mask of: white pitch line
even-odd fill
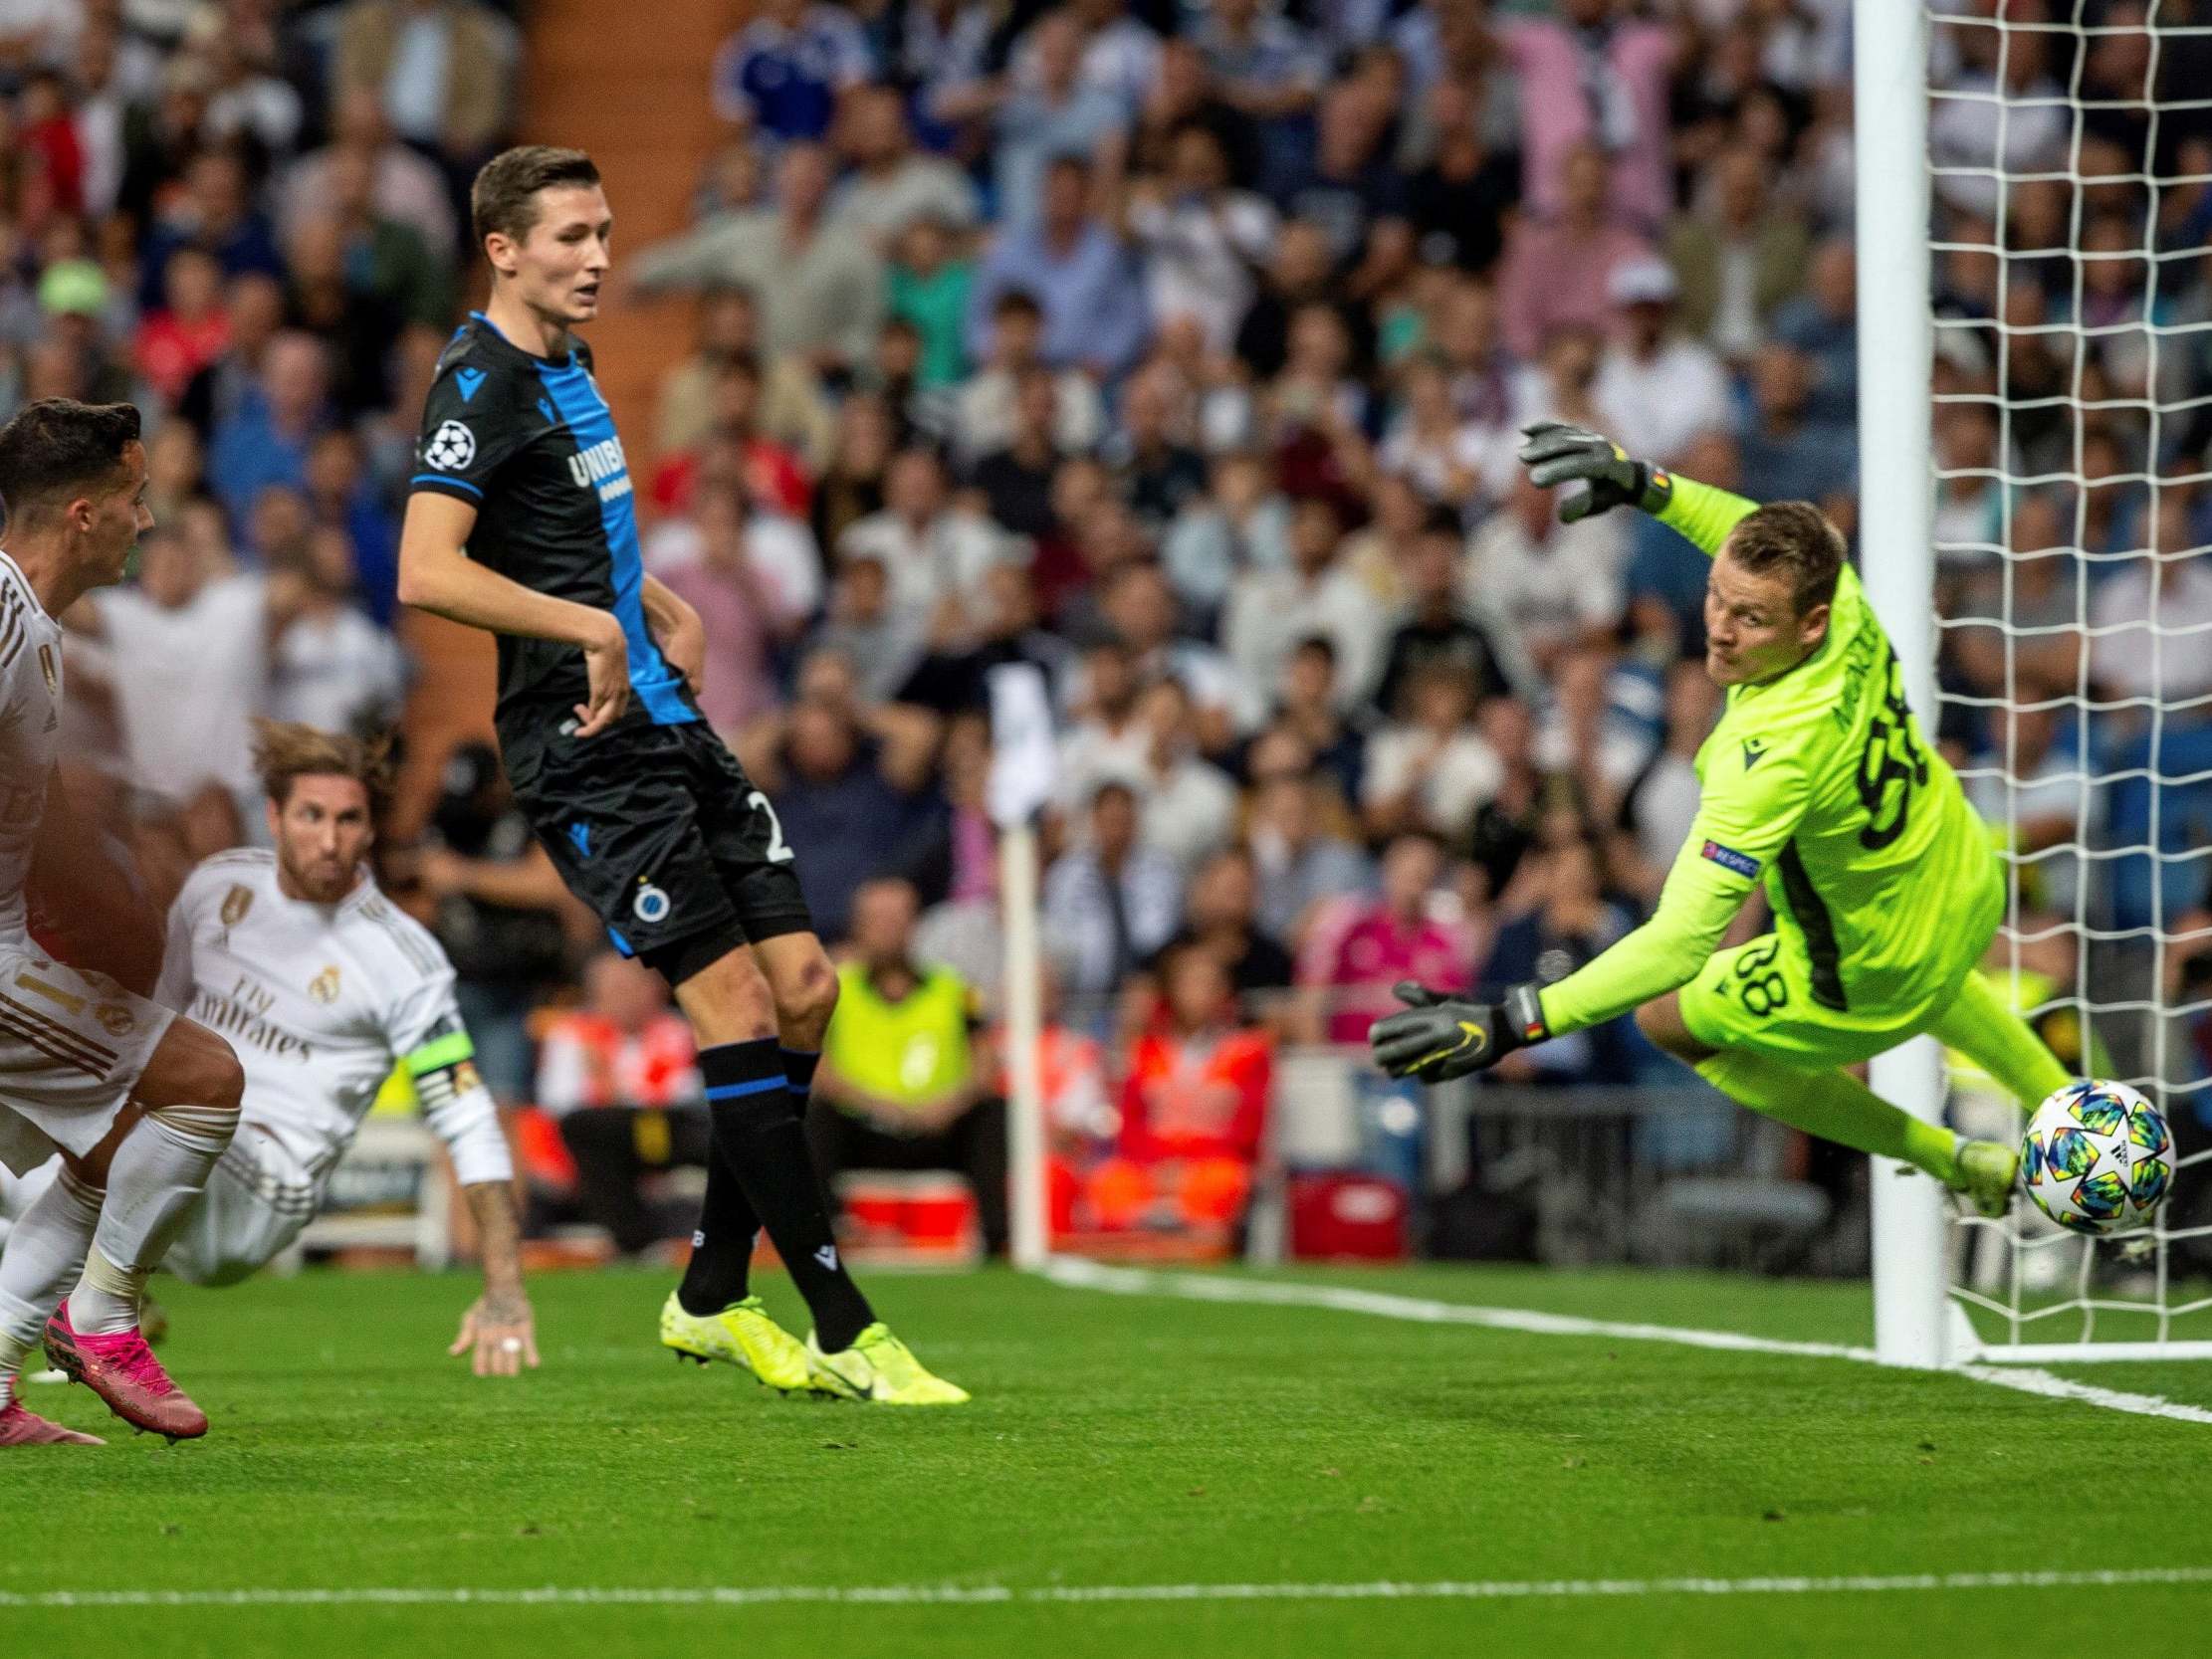
[[[473,1588],[408,1587],[0,1591],[0,1609],[170,1609],[198,1607],[396,1605],[486,1606],[845,1604],[939,1606],[1235,1601],[1557,1599],[1561,1598],[1903,1593],[1972,1590],[2212,1584],[2212,1566],[2180,1566],[2130,1569],[2076,1569],[1877,1575],[1576,1579],[1048,1585],[719,1586]]]
[[[1162,1296],[1203,1302],[1313,1307],[1418,1323],[1455,1324],[1536,1334],[1660,1343],[1709,1349],[1879,1362],[1874,1349],[1859,1347],[1766,1339],[1736,1333],[1598,1320],[1512,1309],[1460,1304],[1332,1286],[1115,1267],[1075,1257],[1054,1256],[1040,1270],[1044,1278],[1064,1286],[1132,1296]],[[2212,1410],[2150,1395],[2073,1381],[2039,1368],[1965,1364],[1952,1373],[1997,1386],[2127,1413],[2212,1426]]]

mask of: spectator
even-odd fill
[[[1533,213],[1550,218],[1569,212],[1577,153],[1595,153],[1605,166],[1599,181],[1603,194],[1628,221],[1651,233],[1663,223],[1672,199],[1667,95],[1674,54],[1669,31],[1661,24],[1635,17],[1615,0],[1567,0],[1558,16],[1525,14],[1497,24],[1494,37],[1520,78],[1521,145],[1525,197]]]
[[[663,456],[696,448],[715,428],[719,377],[730,364],[744,359],[759,364],[761,380],[757,419],[760,432],[814,471],[824,464],[833,445],[836,420],[817,372],[803,357],[793,354],[760,357],[758,308],[751,292],[743,288],[712,288],[699,300],[697,331],[693,352],[666,374],[660,386],[656,419],[656,451]]]
[[[454,322],[456,301],[450,263],[440,261],[414,226],[384,214],[375,197],[375,161],[361,150],[344,150],[333,156],[329,168],[326,200],[339,231],[346,261],[345,276],[349,288],[368,297],[406,322],[442,331]],[[305,212],[298,223],[301,230],[316,216]]]
[[[1678,466],[1697,436],[1732,424],[1728,378],[1718,356],[1703,342],[1672,331],[1678,285],[1670,268],[1655,258],[1617,267],[1609,283],[1609,295],[1623,321],[1602,359],[1590,392],[1608,433],[1634,453],[1664,466]]]
[[[1625,791],[1620,819],[1622,828],[1629,834],[1641,868],[1635,883],[1638,898],[1648,906],[1656,904],[1665,877],[1688,837],[1701,794],[1696,758],[1719,713],[1720,697],[1701,661],[1683,660],[1669,667],[1666,682],[1666,722],[1664,742]]]
[[[1386,649],[1376,702],[1387,718],[1401,715],[1401,701],[1413,674],[1439,663],[1455,670],[1470,687],[1477,704],[1510,691],[1497,651],[1487,631],[1462,604],[1460,571],[1466,544],[1455,518],[1447,509],[1432,509],[1408,553],[1409,614],[1394,632]]]
[[[398,716],[404,691],[404,665],[395,639],[353,605],[356,581],[351,540],[341,526],[325,526],[311,531],[291,614],[273,642],[270,712],[277,721],[303,724],[325,731],[371,731],[386,729]]]
[[[309,514],[316,526],[337,529],[347,540],[350,602],[360,607],[379,629],[390,629],[396,607],[398,526],[367,475],[360,440],[350,429],[335,427],[321,433],[309,450],[304,494]]]
[[[941,157],[919,154],[913,149],[902,99],[893,87],[878,85],[857,87],[843,100],[837,133],[843,155],[853,169],[833,191],[825,217],[828,224],[860,233],[882,257],[888,258],[900,237],[913,225],[925,221],[962,234],[976,226],[981,211],[975,187],[960,169]]]
[[[1554,781],[1537,764],[1535,723],[1531,712],[1517,697],[1491,699],[1478,712],[1479,728],[1499,763],[1500,781],[1493,797],[1477,813],[1466,846],[1486,896],[1493,900],[1508,892],[1526,854],[1535,847],[1548,799],[1554,795]]]
[[[905,225],[894,242],[889,277],[888,311],[891,316],[908,324],[915,332],[918,349],[915,377],[918,390],[933,394],[949,392],[962,382],[968,367],[966,330],[973,265],[966,257],[955,257],[952,231],[944,221],[924,216]]]
[[[1188,501],[1168,528],[1161,545],[1164,563],[1179,599],[1201,616],[1211,616],[1224,605],[1234,578],[1245,569],[1286,567],[1291,505],[1275,488],[1266,458],[1245,451],[1218,456],[1210,464],[1208,494]]]
[[[1078,679],[1070,697],[1070,726],[1059,740],[1057,775],[1062,810],[1072,818],[1090,802],[1101,784],[1114,778],[1126,782],[1142,774],[1150,741],[1150,726],[1140,717],[1139,702],[1146,680],[1139,674],[1137,654],[1123,638],[1115,634],[1099,641],[1082,655]]]
[[[1233,345],[1234,356],[1261,380],[1272,379],[1288,362],[1292,318],[1313,305],[1339,305],[1329,284],[1334,261],[1327,231],[1314,221],[1290,220],[1283,223],[1257,295],[1238,325]]]
[[[1488,480],[1512,465],[1494,451],[1496,436],[1478,425],[1461,419],[1453,398],[1449,365],[1439,356],[1423,353],[1406,363],[1402,375],[1404,405],[1389,427],[1375,459],[1382,471],[1410,482],[1426,504],[1440,504],[1462,514],[1471,511]]]
[[[714,109],[723,121],[758,132],[774,144],[817,141],[827,135],[841,95],[868,82],[875,66],[861,27],[845,7],[808,0],[767,0],[748,24],[719,48],[713,64]]]
[[[1831,426],[1853,426],[1858,417],[1856,258],[1852,242],[1843,236],[1821,242],[1812,255],[1806,290],[1783,302],[1773,312],[1772,338],[1805,354],[1812,364],[1812,384],[1807,405],[1807,419]],[[2016,388],[2029,382],[2014,378]]]
[[[1251,274],[1264,265],[1276,231],[1275,212],[1259,197],[1231,187],[1228,156],[1217,133],[1194,120],[1174,133],[1165,177],[1140,180],[1130,188],[1126,224],[1143,260],[1150,311],[1158,327],[1184,316],[1194,317],[1211,352],[1226,351],[1256,292]]]
[[[955,504],[950,497],[941,460],[930,450],[914,447],[895,456],[887,473],[884,510],[849,526],[837,545],[840,559],[861,551],[880,557],[889,577],[893,607],[936,627],[947,606],[963,624],[988,610],[982,587],[990,567],[1014,555],[1004,535],[991,522]]]
[[[193,48],[208,67],[210,83],[205,131],[215,142],[249,141],[261,154],[284,155],[293,149],[307,114],[299,95],[256,50],[250,36],[229,22],[206,17],[194,32]]]
[[[284,325],[284,294],[279,282],[262,272],[231,279],[225,285],[224,304],[228,342],[223,352],[190,379],[176,412],[202,433],[212,434],[222,423],[239,415],[262,396],[259,384],[267,349]],[[410,430],[407,445],[411,464],[414,433]]]
[[[722,482],[701,489],[690,524],[696,544],[689,556],[671,558],[660,568],[659,579],[700,614],[707,639],[696,702],[709,724],[729,740],[774,709],[775,654],[794,638],[819,605],[822,589],[819,555],[804,524],[785,516],[752,509],[741,486]]]
[[[1084,32],[1072,8],[1045,13],[1024,42],[1024,60],[1010,77],[1011,87],[987,99],[996,135],[994,145],[995,210],[1008,237],[1022,234],[1041,217],[1051,216],[1051,172],[1056,165],[1085,156],[1104,158],[1110,169],[1117,167],[1131,110],[1117,95],[1088,84],[1083,74]],[[1078,161],[1082,186],[1089,186],[1088,168]]]
[[[995,1073],[975,993],[952,970],[916,962],[912,943],[918,909],[914,888],[902,880],[869,881],[854,897],[852,950],[839,969],[839,1011],[826,1037],[805,1124],[817,1167],[830,1183],[851,1168],[954,1169],[966,1175],[974,1191],[987,1254],[1001,1256],[1007,1244],[1006,1136],[1003,1101],[995,1093]]]
[[[2212,560],[2191,529],[2191,503],[2186,492],[2172,488],[2161,492],[2153,521],[2151,556],[2130,558],[2097,588],[2091,606],[2091,670],[2100,698],[2146,699],[2155,704],[2183,703],[2212,695],[2212,650],[2178,648],[2166,642],[2212,636]]]
[[[518,43],[513,26],[476,0],[344,0],[333,15],[332,82],[339,98],[358,92],[375,93],[392,131],[401,139],[439,157],[450,179],[466,180],[497,145],[509,117]]]
[[[1335,648],[1325,636],[1311,636],[1294,646],[1284,670],[1267,732],[1291,734],[1304,747],[1315,772],[1331,781],[1346,799],[1358,799],[1366,767],[1365,708],[1360,708],[1361,724],[1356,726],[1344,713],[1338,691]]]
[[[1748,358],[1765,339],[1776,309],[1804,286],[1810,252],[1810,232],[1799,214],[1771,200],[1766,164],[1755,150],[1740,145],[1721,153],[1714,165],[1702,208],[1677,217],[1667,236],[1667,256],[1681,284],[1681,316],[1684,327],[1733,361]]]
[[[207,483],[236,525],[242,525],[255,499],[272,484],[298,490],[305,487],[309,450],[332,416],[327,395],[329,368],[324,345],[307,333],[289,329],[270,339],[257,380],[258,396],[249,396],[215,425],[207,454]]]
[[[1521,473],[1505,508],[1488,519],[1472,538],[1462,576],[1462,593],[1479,615],[1497,619],[1497,643],[1509,653],[1510,677],[1520,685],[1550,674],[1561,656],[1579,642],[1603,638],[1619,627],[1626,607],[1621,575],[1625,554],[1624,533],[1612,517],[1587,518],[1576,524],[1557,523],[1550,494],[1534,488]]]
[[[1474,688],[1463,673],[1440,662],[1414,673],[1405,690],[1406,719],[1380,728],[1369,740],[1361,801],[1370,839],[1379,842],[1409,829],[1457,844],[1470,833],[1477,812],[1496,792],[1503,778],[1500,763],[1472,722]]]
[[[309,336],[323,345],[333,415],[347,420],[388,404],[390,393],[384,377],[388,346],[401,324],[401,314],[382,296],[354,286],[350,277],[344,229],[329,216],[309,219],[288,252],[289,270],[286,291],[286,326]]]
[[[1143,840],[1168,854],[1185,873],[1229,842],[1235,828],[1236,792],[1226,775],[1195,753],[1190,696],[1180,682],[1169,676],[1151,683],[1138,699],[1137,718],[1146,737],[1140,765],[1128,780],[1139,791]]]
[[[717,474],[739,480],[751,500],[790,517],[807,515],[812,484],[801,458],[763,428],[764,375],[760,359],[736,355],[722,362],[715,375],[712,424],[697,445],[666,457],[654,471],[647,493],[656,507],[677,513],[687,510],[702,480]]]
[[[990,330],[987,339],[970,334],[970,349],[984,364],[958,391],[956,421],[959,451],[970,463],[1010,444],[1018,428],[1014,408],[1018,378],[1026,371],[1043,364],[1044,312],[1036,298],[1024,289],[1007,288],[989,305]],[[1103,407],[1095,382],[1078,368],[1059,369],[1053,377],[1053,403],[1048,425],[1052,444],[1063,454],[1085,454],[1097,447],[1105,428]],[[969,301],[971,317],[979,313],[973,292]]]
[[[1530,907],[1502,922],[1480,977],[1485,994],[1498,993],[1515,983],[1551,983],[1589,962],[1630,931],[1635,919],[1606,897],[1601,855],[1594,842],[1576,838],[1542,854],[1541,882],[1529,890]],[[1636,1062],[1626,1019],[1618,1019],[1505,1057],[1498,1070],[1509,1081],[1555,1084],[1627,1084],[1635,1081]]]
[[[1842,525],[1854,522],[1857,474],[1854,429],[1819,426],[1808,421],[1814,370],[1810,359],[1791,346],[1771,341],[1755,354],[1752,376],[1753,423],[1740,441],[1742,471],[1770,499],[1814,501]]]
[[[1334,506],[1318,498],[1299,503],[1293,515],[1287,569],[1248,571],[1232,587],[1222,630],[1224,648],[1240,684],[1248,691],[1277,684],[1293,647],[1309,636],[1327,637],[1336,652],[1339,706],[1348,707],[1366,701],[1379,674],[1387,619],[1372,594],[1339,562],[1340,524]]]
[[[1277,204],[1286,215],[1311,222],[1322,231],[1331,265],[1341,268],[1354,263],[1377,222],[1401,218],[1406,208],[1405,179],[1392,163],[1387,143],[1395,110],[1369,82],[1344,78],[1321,95],[1313,158],[1282,188]]]
[[[1179,441],[1175,417],[1177,385],[1173,369],[1157,363],[1132,375],[1124,390],[1120,423],[1100,452],[1122,494],[1149,531],[1158,531],[1206,488],[1206,465],[1197,451]]]
[[[1008,531],[1033,537],[1048,535],[1055,525],[1053,498],[1055,479],[1063,455],[1055,442],[1054,423],[1060,405],[1054,372],[1040,364],[1030,364],[1015,375],[1011,430],[1004,446],[981,455],[969,469],[968,484],[984,503],[992,519]]]
[[[1652,250],[1640,232],[1624,221],[1610,193],[1609,164],[1603,151],[1585,142],[1566,151],[1555,206],[1548,213],[1519,220],[1508,235],[1498,277],[1498,300],[1503,337],[1507,348],[1522,359],[1534,358],[1552,332],[1576,325],[1602,331],[1609,316],[1610,285],[1617,268],[1650,258]]]
[[[1425,164],[1409,178],[1407,212],[1426,264],[1448,263],[1473,276],[1489,272],[1503,253],[1506,217],[1518,205],[1521,189],[1516,155],[1489,148],[1478,120],[1474,97],[1460,81],[1440,78],[1430,88],[1426,112],[1437,139]]]
[[[68,385],[54,390],[90,401],[122,401],[138,395],[129,375],[109,344],[106,316],[111,298],[110,284],[98,265],[88,260],[69,259],[52,262],[41,275],[36,296],[46,321],[46,337],[38,344],[50,348],[67,370]]]
[[[1089,1173],[1082,1186],[1095,1222],[1111,1231],[1143,1226],[1210,1232],[1222,1239],[1243,1220],[1261,1150],[1272,1079],[1270,1038],[1238,1017],[1227,969],[1212,952],[1196,946],[1171,949],[1164,964],[1161,1014],[1133,1047],[1120,1101],[1120,1126],[1113,1156]]]
[[[973,357],[991,355],[985,320],[995,317],[996,300],[1007,291],[1024,291],[1036,301],[1044,317],[1039,356],[1051,368],[1084,367],[1100,380],[1116,378],[1138,358],[1147,327],[1141,285],[1129,255],[1112,231],[1087,210],[1090,164],[1076,155],[1058,154],[1043,166],[1037,210],[1025,218],[1011,218],[993,240],[980,265],[970,299],[969,345]]]
[[[556,1014],[545,1031],[534,1102],[557,1121],[561,1138],[575,1164],[578,1201],[585,1218],[607,1230],[620,1258],[640,1259],[662,1240],[682,1235],[691,1221],[654,1213],[642,1188],[645,1177],[679,1167],[705,1167],[711,1158],[710,1126],[689,1025],[669,1007],[665,980],[641,963],[606,949],[585,966],[583,1005]]]
[[[1351,895],[1338,898],[1315,920],[1299,953],[1297,979],[1305,992],[1299,1024],[1305,1040],[1364,1044],[1372,1020],[1397,1008],[1390,986],[1413,978],[1448,996],[1470,988],[1477,932],[1452,915],[1438,890],[1443,872],[1442,855],[1434,841],[1415,833],[1394,838],[1382,858],[1380,896],[1371,902]]]
[[[1106,584],[1101,607],[1104,622],[1133,651],[1137,673],[1143,681],[1165,676],[1176,677],[1191,697],[1193,722],[1202,751],[1219,753],[1230,741],[1233,706],[1240,692],[1229,663],[1210,645],[1181,633],[1174,594],[1163,572],[1153,563],[1138,560],[1120,569]]]
[[[817,653],[802,668],[798,693],[788,712],[772,717],[747,737],[748,769],[773,799],[788,844],[806,849],[798,868],[800,886],[819,935],[832,941],[845,937],[854,894],[868,879],[898,866],[928,804],[922,795],[938,740],[937,722],[920,712],[859,704],[850,666]]]
[[[884,307],[882,263],[861,232],[824,218],[833,165],[827,151],[816,142],[792,142],[779,157],[775,206],[722,214],[689,234],[645,249],[636,256],[629,280],[640,294],[741,285],[757,295],[761,315],[760,346],[768,355],[800,354],[820,373],[840,372],[867,360]]]
[[[142,316],[134,341],[133,356],[137,371],[171,410],[177,407],[192,379],[220,357],[229,341],[229,318],[222,303],[222,269],[210,253],[194,247],[182,247],[170,256],[163,278],[163,304]]]
[[[928,618],[896,606],[884,554],[862,545],[846,550],[839,558],[825,616],[808,640],[809,654],[827,652],[853,667],[861,699],[871,705],[892,701],[925,656]]]
[[[1301,769],[1298,773],[1256,779],[1249,833],[1254,864],[1259,876],[1258,926],[1293,950],[1300,948],[1315,916],[1324,903],[1367,892],[1372,878],[1367,859],[1355,843],[1325,828],[1326,813],[1320,798],[1326,787]]]
[[[810,519],[818,547],[836,548],[848,527],[883,508],[885,483],[898,438],[897,425],[883,398],[873,392],[855,391],[838,407],[826,462],[813,492]]]
[[[332,102],[332,141],[294,160],[280,176],[279,226],[287,242],[305,217],[322,210],[334,198],[333,176],[340,158],[355,158],[368,164],[370,204],[376,217],[413,229],[438,267],[449,269],[462,244],[452,200],[434,163],[393,136],[376,91],[363,87],[340,92]]]
[[[987,711],[990,703],[989,674],[998,666],[1025,662],[1040,669],[1057,704],[1073,671],[1077,653],[1063,637],[1042,627],[1034,580],[1026,564],[1002,558],[987,567],[981,587],[982,613],[968,618],[965,630],[940,639],[899,690],[899,699],[948,717],[964,712]]]
[[[1227,973],[1232,990],[1247,1009],[1254,1009],[1258,995],[1286,990],[1293,980],[1293,958],[1258,925],[1258,879],[1253,855],[1239,847],[1227,847],[1211,856],[1196,872],[1190,888],[1188,919],[1154,964],[1157,973],[1181,947],[1196,946],[1212,953]]]
[[[1163,946],[1181,923],[1181,880],[1170,856],[1139,841],[1137,797],[1127,783],[1109,779],[1096,785],[1089,803],[1086,836],[1054,861],[1043,885],[1040,924],[1045,951],[1064,989],[1078,997],[1103,999],[1123,983],[1134,966]]]

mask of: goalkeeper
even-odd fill
[[[1707,672],[1726,691],[1726,711],[1696,756],[1701,805],[1650,921],[1558,983],[1513,986],[1498,1006],[1448,1001],[1411,981],[1397,988],[1408,1008],[1376,1023],[1369,1040],[1387,1071],[1433,1083],[1483,1070],[1510,1051],[1635,1011],[1639,1029],[1734,1101],[1817,1137],[1919,1167],[1993,1217],[2004,1213],[2017,1173],[2017,1151],[1999,1142],[1963,1140],[1880,1099],[1846,1069],[1922,1032],[1970,1056],[2029,1109],[2072,1080],[1977,968],[2005,908],[2001,864],[1949,765],[1924,742],[1904,701],[1895,655],[1846,558],[1842,534],[1809,503],[1761,506],[1638,461],[1595,432],[1549,422],[1527,427],[1520,458],[1537,486],[1576,485],[1561,506],[1567,522],[1630,504],[1658,517],[1713,557],[1704,603]],[[1717,948],[1732,919],[1763,878],[1776,931],[1730,950]]]

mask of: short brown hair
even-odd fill
[[[540,191],[560,186],[595,186],[601,183],[599,171],[583,150],[546,145],[528,145],[508,149],[495,156],[478,171],[471,190],[471,214],[474,233],[480,249],[490,234],[497,233],[519,242],[526,238],[540,216],[536,199]]]
[[[287,804],[295,780],[308,776],[346,776],[360,783],[368,794],[371,820],[380,820],[388,803],[390,739],[385,733],[367,737],[327,732],[306,725],[256,719],[253,763],[268,798],[281,809]]]
[[[1832,604],[1847,549],[1842,534],[1817,506],[1805,501],[1787,501],[1765,505],[1740,520],[1729,532],[1723,549],[1742,567],[1756,574],[1783,576],[1791,586],[1796,615],[1802,617],[1817,605]]]
[[[66,398],[47,398],[26,405],[0,429],[0,512],[10,521],[75,495],[120,471],[127,445],[140,439],[140,412],[129,403],[90,404]]]

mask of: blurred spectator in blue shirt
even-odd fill
[[[251,272],[282,278],[285,269],[272,224],[253,203],[251,182],[244,159],[233,150],[216,148],[199,153],[187,168],[179,197],[156,220],[141,261],[140,305],[151,310],[161,304],[161,282],[169,256],[182,246],[197,246],[214,255],[228,278]]]
[[[1819,245],[1810,266],[1808,288],[1778,308],[1771,323],[1771,337],[1804,353],[1812,362],[1813,376],[1806,417],[1816,423],[1854,425],[1858,417],[1858,384],[1855,251],[1849,237],[1837,237]]]
[[[842,7],[799,0],[767,0],[755,18],[718,50],[713,74],[715,112],[731,124],[751,127],[775,142],[820,138],[828,131],[840,92],[869,80],[873,69],[870,51],[857,21]]]
[[[1117,98],[1085,83],[1081,76],[1083,43],[1080,27],[1070,12],[1051,12],[1037,24],[1026,44],[1024,71],[1008,76],[1003,87],[981,94],[986,106],[995,105],[995,211],[1009,234],[1033,223],[1043,213],[1048,171],[1058,158],[1119,154],[1130,114]]]
[[[306,485],[310,447],[328,422],[328,368],[323,346],[309,334],[289,330],[279,334],[267,344],[255,390],[214,427],[206,467],[209,487],[228,513],[234,529],[243,525],[261,491],[275,484],[298,490]]]
[[[1742,472],[1763,501],[1800,500],[1816,503],[1845,525],[1855,520],[1854,496],[1857,478],[1856,448],[1852,427],[1813,423],[1809,411],[1814,371],[1811,358],[1792,346],[1772,341],[1759,349],[1752,366],[1753,416],[1741,443]]]
[[[1101,378],[1114,378],[1134,363],[1144,345],[1147,323],[1141,279],[1130,254],[1115,234],[1086,210],[1091,168],[1079,155],[1059,155],[1044,170],[1040,215],[1029,225],[1010,224],[1000,231],[980,263],[970,294],[968,333],[970,356],[978,361],[992,356],[990,325],[1000,294],[1023,291],[1036,300],[1044,316],[1041,361],[1052,367],[1084,366]]]

